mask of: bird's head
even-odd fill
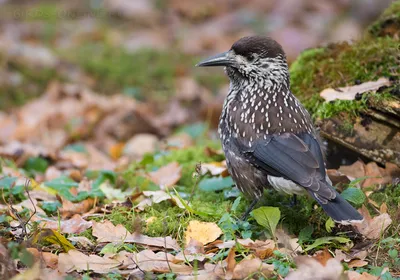
[[[250,36],[248,37],[244,37],[235,42],[229,51],[213,56],[197,64],[196,66],[204,67],[209,66],[225,66],[227,74],[232,79],[240,78],[253,79],[264,79],[279,83],[288,83],[289,75],[285,54],[279,43],[269,37],[261,36]]]

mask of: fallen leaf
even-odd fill
[[[222,230],[219,228],[217,224],[210,222],[202,222],[194,220],[193,220],[191,221],[190,221],[185,233],[185,236],[186,244],[189,244],[190,240],[194,239],[202,243],[203,244],[207,244],[214,241],[222,234]]]
[[[225,260],[227,264],[226,268],[225,277],[227,279],[231,279],[234,272],[235,266],[236,266],[235,253],[235,247],[232,247],[229,251],[227,258]]]
[[[41,279],[40,262],[36,262],[32,267],[13,277],[11,280],[26,280],[37,279]]]
[[[113,145],[109,148],[109,154],[113,160],[116,160],[122,156],[125,145],[125,143],[117,143]]]
[[[92,222],[84,220],[79,214],[75,214],[73,217],[67,220],[55,221],[57,220],[52,220],[48,218],[41,218],[36,216],[35,215],[33,220],[38,221],[40,226],[43,228],[46,228],[55,230],[59,230],[63,233],[70,233],[68,234],[75,233],[81,233],[92,226]]]
[[[143,194],[147,198],[138,203],[135,207],[136,208],[142,211],[147,207],[152,205],[154,203],[159,203],[166,200],[170,200],[181,209],[185,209],[185,207],[180,200],[175,194],[168,193],[162,190],[158,191],[144,191]]]
[[[67,218],[77,214],[84,214],[88,212],[93,208],[95,200],[92,198],[88,198],[82,201],[75,203],[68,200],[64,198],[61,198],[62,204],[63,205],[59,208],[62,218]]]
[[[228,176],[229,174],[227,170],[226,162],[225,161],[221,162],[201,163],[201,174],[204,175],[207,173],[209,173],[214,176],[221,175],[224,177]]]
[[[75,242],[79,244],[83,247],[86,248],[90,248],[94,246],[94,245],[87,237],[81,236],[72,236],[67,238],[70,241]]]
[[[344,261],[347,257],[347,256],[342,250],[336,249],[335,252],[335,256],[334,258],[338,260],[340,262]]]
[[[279,250],[284,252],[288,254],[299,253],[303,252],[303,248],[299,245],[298,240],[300,239],[296,238],[290,237],[286,232],[281,229],[277,229],[279,230],[276,230],[276,234],[277,242],[280,248]]]
[[[192,254],[205,253],[204,247],[203,243],[200,242],[194,239],[191,239],[189,243],[185,246],[184,253],[187,254]]]
[[[233,279],[244,279],[250,275],[251,275],[258,271],[264,276],[266,277],[270,277],[273,275],[274,271],[274,265],[268,264],[263,263],[259,258],[255,258],[253,259],[244,259],[237,263],[234,269],[233,274]]]
[[[169,253],[161,252],[155,253],[150,250],[145,250],[134,254],[133,257],[137,265],[141,270],[162,273],[166,273],[170,272],[182,274],[189,274],[193,272],[193,270],[190,266],[183,264],[179,264],[175,263],[175,257]]]
[[[132,193],[132,189],[129,190],[129,189],[125,191],[125,192],[112,186],[108,181],[104,181],[99,187],[102,192],[103,192],[107,199],[111,200],[124,201],[125,201],[127,197],[129,197]]]
[[[349,280],[377,280],[381,278],[377,276],[374,276],[366,272],[364,272],[361,274],[355,271],[349,271],[351,270],[347,271],[346,270],[347,277],[348,275]]]
[[[179,252],[175,257],[176,260],[192,262],[193,260],[204,261],[205,259],[209,259],[213,257],[215,254],[211,253],[205,254],[204,245],[200,242],[196,240],[192,239],[191,239],[189,243],[190,244],[187,244],[184,250],[184,251]]]
[[[137,243],[149,246],[159,247],[176,250],[180,250],[180,247],[175,239],[173,239],[169,236],[163,237],[151,237],[144,235],[136,233],[131,234],[124,226],[120,224],[115,227],[111,222],[106,220],[102,223],[93,221],[93,228],[92,235],[98,238],[98,242],[114,242]]]
[[[181,177],[181,169],[180,165],[176,162],[172,162],[167,165],[160,168],[156,171],[152,172],[149,173],[149,177],[155,184],[159,185],[161,189],[165,189],[170,187],[174,185],[178,182]]]
[[[346,175],[349,179],[351,181],[357,178],[360,178],[365,177],[365,164],[360,160],[358,160],[351,165],[345,166],[340,166],[340,168],[338,170],[340,173]]]
[[[265,259],[273,255],[273,251],[275,250],[275,242],[272,240],[264,240],[266,241],[258,240],[248,242],[244,242],[244,240],[243,239],[239,239],[236,241],[244,247],[254,251],[254,255],[259,258],[261,259]]]
[[[365,175],[367,178],[363,181],[362,186],[363,188],[375,185],[381,186],[380,185],[385,183],[385,180],[384,175],[382,171],[376,163],[377,162],[369,162],[365,167]]]
[[[289,273],[285,280],[292,280],[305,279],[322,280],[327,279],[334,280],[340,280],[343,272],[343,267],[339,261],[333,258],[327,260],[325,265],[321,264],[318,260],[308,256],[300,256],[295,259],[295,261],[298,269]]]
[[[36,260],[42,260],[46,266],[52,268],[52,269],[56,269],[58,264],[58,256],[52,253],[48,252],[40,252],[35,248],[27,248],[27,252],[28,251],[34,256]]]
[[[352,260],[348,263],[348,267],[351,268],[352,268],[357,267],[355,268],[362,267],[368,265],[368,262],[363,260],[355,259],[356,260]]]
[[[376,81],[371,81],[365,82],[361,84],[352,86],[337,88],[339,89],[328,88],[323,90],[319,95],[327,101],[327,102],[335,100],[354,100],[356,95],[357,94],[361,94],[367,92],[373,92],[377,91],[381,87],[386,86],[390,86],[391,82],[386,78],[380,78]]]
[[[58,266],[58,270],[63,273],[68,273],[74,271],[80,272],[89,270],[94,272],[103,274],[108,273],[114,269],[122,265],[120,261],[107,257],[102,257],[95,255],[86,255],[76,250],[71,250],[67,253],[62,253],[59,255]]]
[[[61,234],[57,231],[50,229],[43,229],[37,233],[34,237],[32,243],[33,244],[44,241],[53,244],[60,246],[65,252],[75,249],[75,247]]]
[[[388,208],[385,202],[383,202],[380,207],[380,213],[387,213],[388,212]]]
[[[324,266],[325,266],[330,259],[332,259],[332,257],[327,248],[324,249],[324,250],[316,252],[314,257],[313,258],[315,259]]]
[[[355,223],[353,224],[362,235],[369,239],[378,239],[389,226],[391,225],[392,221],[390,217],[387,213],[383,213],[373,218],[372,219],[367,208],[363,205],[360,211],[360,213],[364,216],[364,220],[360,223]]]
[[[127,156],[131,159],[135,159],[139,160],[140,159],[147,153],[153,153],[157,147],[158,142],[158,138],[155,135],[151,134],[137,134],[130,139],[128,140],[123,149],[122,153]]]
[[[237,263],[233,271],[233,275],[226,275],[227,263],[225,260],[223,262],[216,264],[206,263],[204,266],[206,271],[215,273],[219,277],[223,279],[245,279],[249,276],[257,273],[258,271],[262,275],[269,277],[273,275],[274,267],[273,265],[263,263],[259,258],[255,258],[251,259],[244,259]],[[231,278],[226,277],[228,276]]]

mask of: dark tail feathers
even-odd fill
[[[335,190],[336,194],[336,199],[328,200],[327,203],[323,203],[316,197],[314,193],[310,193],[316,201],[320,204],[323,209],[335,222],[343,224],[349,224],[353,222],[360,222],[363,220],[363,216],[348,202],[338,193]]]

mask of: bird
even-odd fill
[[[363,221],[363,216],[336,191],[326,173],[325,157],[320,138],[309,114],[305,108],[291,91],[289,71],[285,53],[281,45],[269,36],[247,36],[236,41],[229,50],[206,59],[197,64],[198,67],[223,66],[230,81],[229,90],[224,102],[218,125],[218,130],[229,173],[239,190],[252,199],[252,203],[245,214],[249,214],[263,194],[263,189],[271,187],[280,192],[297,195],[307,194],[312,197],[335,222],[343,224],[350,224]]]

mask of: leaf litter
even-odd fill
[[[17,257],[19,269],[23,265],[25,270],[14,279],[62,279],[71,272],[108,274],[119,273],[127,278],[131,275],[176,274],[177,279],[242,279],[255,276],[301,279],[311,275],[315,278],[338,279],[344,275],[354,280],[379,278],[367,272],[343,271],[342,263],[346,263],[347,267],[369,269],[372,264],[369,248],[355,253],[356,242],[346,235],[323,232],[318,228],[305,241],[283,229],[286,216],[278,207],[258,207],[248,221],[239,221],[237,207],[242,211],[244,199],[225,205],[222,214],[197,210],[196,194],[206,197],[201,203],[222,204],[206,194],[223,195],[225,200],[237,198],[238,194],[226,194],[232,187],[233,182],[229,175],[219,146],[201,146],[192,131],[170,135],[175,128],[190,119],[191,111],[185,110],[179,102],[207,102],[211,94],[194,81],[184,78],[181,86],[180,101],[174,100],[166,106],[167,110],[162,115],[151,105],[123,95],[101,96],[81,85],[52,82],[41,97],[0,117],[0,141],[2,202],[0,206],[0,228],[6,234],[1,240],[29,244],[27,251],[35,257],[36,263],[25,265],[22,250]],[[360,211],[366,219],[354,228],[366,239],[376,240],[385,237],[395,219],[388,204],[374,201],[369,195],[382,190],[398,178],[399,168],[388,163],[384,168],[373,162],[366,163],[359,161],[351,165],[327,172],[345,187],[350,185],[353,190],[345,197],[352,203],[363,204]],[[171,215],[179,224],[174,235],[160,234],[153,236],[141,233],[147,229],[141,225],[149,226]],[[379,84],[362,84],[363,89],[352,87],[329,93],[325,98],[354,98],[355,93],[375,90],[388,81],[379,80]],[[184,151],[196,145],[207,156],[206,163],[197,153],[193,155]],[[2,246],[1,257],[15,254],[16,248]],[[160,163],[159,159],[178,151],[178,157]],[[28,196],[23,186],[27,176],[32,180]],[[220,219],[223,214],[229,214],[229,227],[224,226]],[[378,214],[372,217],[365,205],[374,207]],[[100,253],[109,244],[115,248],[113,252]],[[336,253],[334,259],[327,250],[320,251],[323,246]],[[9,184],[3,178],[16,178],[15,183]],[[127,170],[133,175],[134,181],[123,173]],[[368,199],[359,200],[361,191]],[[125,211],[126,216],[118,217],[119,211]],[[162,216],[152,211],[161,208]],[[163,231],[169,228],[163,222]],[[201,167],[195,172],[196,163]],[[192,177],[193,170],[198,177]]]

